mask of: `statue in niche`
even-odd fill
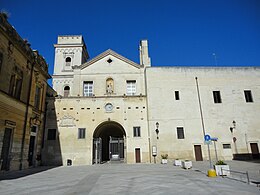
[[[113,90],[114,86],[114,83],[112,78],[110,78],[106,80],[106,93],[111,94],[114,92],[114,88]]]

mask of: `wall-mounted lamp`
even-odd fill
[[[231,127],[230,128],[231,133],[233,133],[233,131],[236,127],[236,121],[233,120],[232,122],[233,126]]]
[[[156,130],[155,131],[157,135],[157,139],[159,139],[158,135],[159,133],[159,124],[160,123],[156,122]]]

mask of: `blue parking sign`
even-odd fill
[[[204,140],[206,141],[210,141],[211,139],[210,135],[206,134],[208,135],[205,135]]]

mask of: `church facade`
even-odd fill
[[[260,69],[255,67],[155,67],[151,66],[147,40],[142,40],[139,47],[140,63],[136,63],[111,50],[106,51],[90,60],[84,40],[82,36],[59,36],[58,41],[55,45],[55,56],[53,82],[53,87],[59,96],[47,98],[47,118],[45,130],[45,141],[42,154],[42,160],[44,164],[74,165],[83,165],[96,164],[111,161],[119,161],[127,163],[148,163],[159,162],[162,155],[168,155],[169,159],[209,160],[209,151],[213,160],[221,159],[222,160],[259,158],[260,122]],[[205,142],[205,136],[213,138]]]

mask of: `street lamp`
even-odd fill
[[[157,135],[157,139],[159,139],[158,135],[159,133],[159,124],[160,123],[156,122],[156,130],[155,131]]]

